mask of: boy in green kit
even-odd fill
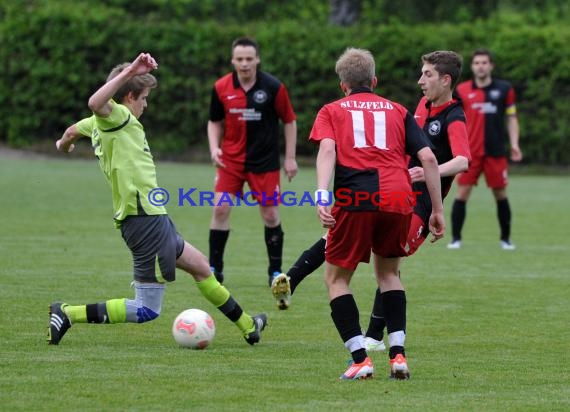
[[[68,153],[74,149],[74,143],[80,136],[89,136],[103,173],[111,186],[114,212],[114,222],[133,255],[135,299],[119,298],[91,304],[75,306],[60,302],[51,303],[47,342],[56,346],[73,323],[141,323],[153,320],[159,316],[166,282],[174,281],[176,266],[192,275],[200,292],[240,329],[246,341],[252,345],[260,341],[261,333],[268,321],[265,314],[249,316],[233,298],[227,289],[219,283],[211,272],[207,258],[178,234],[164,207],[153,202],[154,190],[158,188],[155,166],[142,125],[138,120],[147,106],[147,98],[152,88],[156,87],[158,81],[150,72],[159,66],[149,53],[140,53],[132,63],[121,64],[112,70],[105,84],[89,98],[89,107],[94,114],[70,126],[56,143],[57,150]]]

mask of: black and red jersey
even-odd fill
[[[514,89],[508,81],[493,78],[491,83],[486,87],[478,88],[473,80],[466,81],[459,84],[456,89],[456,96],[462,101],[467,121],[467,127],[470,143],[471,154],[475,157],[490,156],[499,157],[506,156],[507,152],[506,148],[505,115],[516,114],[515,97]]]
[[[247,92],[240,86],[236,72],[229,73],[216,81],[212,93],[209,117],[211,121],[224,121],[224,133],[221,145],[223,162],[248,172],[260,173],[280,169],[279,120],[288,123],[295,121],[296,117],[285,86],[275,77],[267,73],[258,71],[256,81],[253,87]]]
[[[466,123],[465,114],[460,102],[455,99],[441,106],[433,107],[424,96],[418,104],[414,117],[434,146],[433,151],[439,164],[445,163],[457,156],[462,156],[471,159]],[[422,193],[416,197],[417,204],[414,208],[414,213],[420,216],[425,223],[431,215],[432,205],[428,190],[425,182],[414,182],[412,186],[414,191]],[[441,180],[441,188],[442,198],[445,198],[451,188],[454,176],[443,176]],[[409,167],[422,166],[417,158],[412,157],[410,161]]]
[[[348,96],[328,104],[319,111],[310,134],[310,141],[318,142],[328,137],[336,141],[336,163],[334,187],[335,194],[342,189],[344,194],[346,189],[352,193],[362,192],[383,194],[410,192],[411,187],[409,174],[407,168],[408,156],[413,156],[424,147],[430,147],[430,143],[409,112],[403,106],[375,94],[368,88],[357,88]],[[405,214],[412,211],[411,198],[410,203],[383,205],[382,210]],[[379,210],[372,202],[362,203],[357,208],[353,201],[347,210]]]

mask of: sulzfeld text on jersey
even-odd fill
[[[350,109],[355,108],[355,109],[378,110],[393,110],[393,106],[390,102],[376,101],[360,101],[348,100],[340,103],[340,107]]]

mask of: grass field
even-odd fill
[[[475,190],[468,208],[463,250],[449,251],[445,247],[450,235],[436,245],[429,244],[403,263],[402,273],[408,292],[408,328],[407,351],[412,378],[405,382],[388,381],[388,355],[372,353],[376,368],[376,379],[358,382],[338,382],[349,357],[332,323],[321,268],[298,288],[289,311],[278,311],[266,283],[266,259],[261,222],[256,207],[234,209],[226,260],[226,285],[248,312],[267,311],[270,321],[260,345],[248,346],[236,328],[202,298],[190,277],[179,271],[177,282],[168,285],[161,317],[145,325],[74,325],[57,348],[45,343],[48,303],[59,299],[72,303],[91,303],[112,298],[131,297],[131,259],[118,231],[113,228],[110,192],[95,161],[65,159],[19,158],[0,156],[1,222],[0,239],[1,315],[0,409],[7,411],[334,411],[338,410],[515,411],[570,410],[570,266],[569,217],[570,191],[567,177],[512,176],[510,186],[515,252],[500,251],[496,215],[490,192],[482,186]],[[177,347],[170,334],[171,322],[181,310],[191,307],[206,309],[216,319],[217,335],[210,348],[196,352]],[[282,207],[285,234],[285,268],[322,234],[312,207]],[[159,183],[176,196],[177,188],[211,190],[213,171],[209,165],[158,163]],[[168,209],[182,235],[206,253],[210,212],[209,207],[178,207],[172,197]],[[375,287],[370,265],[359,266],[352,286],[361,310],[362,327],[366,327]],[[284,190],[314,190],[314,170],[303,168],[293,183],[283,183]],[[450,201],[446,201],[448,225]]]

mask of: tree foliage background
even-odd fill
[[[347,0],[359,10],[355,23],[342,26],[330,24],[331,2],[295,0],[270,2],[263,0],[98,0],[4,0],[0,5],[0,114],[0,141],[19,147],[37,146],[59,137],[67,125],[90,114],[86,102],[91,94],[104,80],[110,69],[119,62],[130,61],[139,51],[149,51],[158,58],[159,88],[152,93],[143,119],[152,149],[161,156],[176,156],[182,153],[204,153],[207,146],[206,126],[211,88],[215,79],[230,70],[230,43],[236,36],[253,35],[261,44],[262,69],[273,73],[288,86],[298,117],[300,154],[312,154],[315,149],[306,142],[315,114],[323,104],[340,96],[334,65],[337,57],[348,46],[369,48],[376,56],[379,81],[378,92],[405,105],[413,111],[420,95],[417,83],[421,54],[438,49],[452,49],[462,54],[465,60],[463,78],[470,78],[469,57],[475,47],[488,47],[496,54],[497,66],[493,75],[511,80],[517,92],[521,126],[521,146],[529,164],[570,165],[569,113],[570,99],[570,28],[570,7],[567,1],[545,0],[494,0],[468,1],[401,0],[397,2],[376,0]]]

